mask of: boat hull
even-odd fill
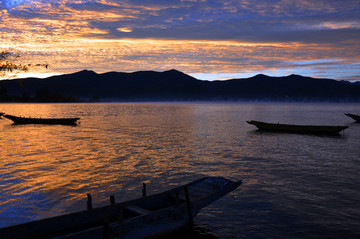
[[[310,134],[338,134],[343,130],[349,127],[347,126],[328,126],[306,125],[297,125],[269,123],[251,120],[252,121],[247,121],[247,123],[254,125],[260,130],[268,131],[281,132],[295,133]]]
[[[357,122],[360,122],[360,115],[353,114],[349,113],[345,113],[345,115],[353,119]]]
[[[2,116],[13,121],[15,125],[16,124],[56,124],[69,125],[73,125],[81,118],[31,118],[21,117],[9,115],[4,115]]]
[[[233,181],[220,177],[206,177],[183,186],[158,194],[108,206],[36,221],[8,227],[0,229],[0,238],[14,238],[21,239],[44,238],[65,238],[70,239],[91,238],[116,238],[135,239],[152,238],[166,235],[188,225],[192,218],[204,207],[237,188],[241,183],[241,181]],[[189,200],[186,200],[186,195],[188,195]]]

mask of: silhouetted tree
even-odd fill
[[[26,64],[22,63],[16,63],[17,59],[21,57],[19,56],[21,55],[6,51],[2,51],[1,53],[0,51],[0,77],[5,78],[3,77],[8,77],[8,78],[16,76],[16,74],[20,72],[24,72],[28,71],[31,67],[43,67],[48,68],[48,64],[34,64],[36,65],[29,63]]]
[[[0,76],[3,77],[12,73],[27,71],[29,66],[28,65],[18,64],[14,63],[13,61],[18,58],[19,58],[19,55],[14,55],[13,53],[4,51],[0,53]]]

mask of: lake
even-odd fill
[[[234,180],[243,179],[243,184],[238,189],[203,209],[195,218],[196,238],[360,238],[360,124],[345,116],[346,112],[360,114],[360,104],[246,103],[82,103],[76,104],[0,104],[0,112],[16,115],[39,117],[82,117],[78,126],[46,125],[13,125],[10,120],[0,118],[0,227],[31,221],[86,209],[87,193],[92,194],[94,207],[109,205],[109,195],[115,195],[117,202],[141,197],[142,181],[147,183],[148,194],[160,192],[205,176],[222,176]],[[346,125],[351,126],[338,136],[321,136],[294,134],[259,132],[254,126],[247,124],[245,120],[255,120],[284,123],[328,125]]]

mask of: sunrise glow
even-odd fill
[[[79,0],[43,1],[11,1],[0,2],[0,50],[15,52],[21,55],[21,62],[35,62],[52,66],[46,69],[33,69],[32,76],[36,73],[49,75],[75,72],[86,69],[100,73],[109,71],[130,72],[142,70],[161,70],[176,69],[198,77],[203,76],[207,79],[239,78],[262,73],[277,75],[296,73],[310,76],[352,80],[360,80],[360,18],[357,13],[360,9],[357,1],[299,1],[278,1],[270,6],[268,1],[166,1],[155,1],[125,1],[101,0],[83,1]]]

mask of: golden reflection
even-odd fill
[[[7,178],[7,183],[2,185],[6,190],[6,204],[16,196],[24,199],[33,194],[40,194],[52,201],[59,201],[58,197],[65,197],[70,201],[80,201],[88,192],[108,195],[112,192],[117,192],[122,189],[127,182],[132,182],[124,189],[132,191],[136,189],[135,184],[151,179],[162,178],[166,174],[180,169],[192,171],[192,164],[195,160],[187,156],[190,145],[194,144],[194,138],[191,130],[193,119],[191,108],[186,108],[185,115],[181,107],[174,106],[157,106],[151,105],[135,106],[120,106],[122,117],[112,116],[113,112],[119,114],[118,105],[102,105],[32,104],[18,104],[14,105],[2,105],[1,110],[10,114],[43,117],[54,117],[86,114],[85,123],[75,127],[69,126],[27,125],[14,125],[9,121],[2,119],[0,123],[0,130],[5,131],[7,137],[0,140],[1,152],[0,175],[2,179]],[[107,118],[107,123],[99,115],[107,114],[107,110],[111,114]]]

